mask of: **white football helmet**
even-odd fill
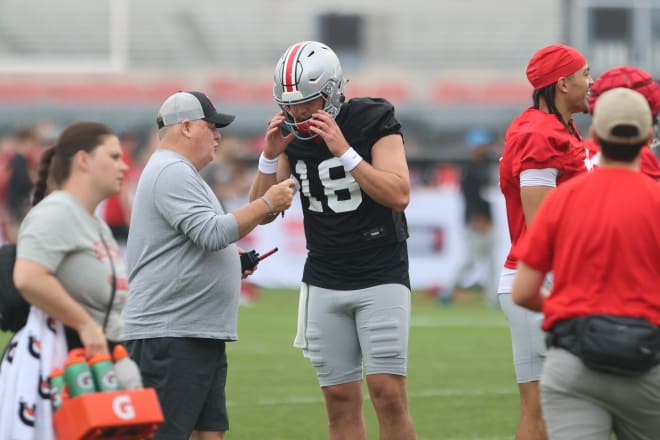
[[[284,106],[299,104],[323,97],[325,101],[324,110],[334,118],[339,112],[341,106],[345,99],[343,92],[345,82],[339,60],[333,50],[323,43],[312,41],[303,41],[295,44],[288,48],[277,63],[275,68],[273,94],[275,102],[280,105],[286,116],[285,123],[297,138],[304,140],[311,139],[317,136],[309,131],[309,119],[302,121],[297,121],[285,110]]]

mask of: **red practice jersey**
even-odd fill
[[[546,113],[540,110],[529,108],[517,117],[507,129],[503,154],[500,160],[500,188],[505,198],[509,231],[512,249],[527,229],[520,194],[520,172],[530,169],[539,169],[554,168],[558,169],[557,185],[590,169],[590,163],[585,153],[582,140],[572,120],[570,122],[574,132],[572,133],[561,123],[555,115]],[[515,270],[517,261],[510,251],[504,266]]]

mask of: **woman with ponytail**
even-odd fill
[[[27,324],[14,337],[0,367],[0,438],[54,439],[50,402],[34,384],[45,382],[52,368],[62,366],[69,349],[83,346],[88,357],[96,353],[108,354],[110,345],[119,340],[121,332],[121,312],[128,293],[127,271],[109,227],[94,215],[98,203],[119,191],[127,167],[121,159],[121,146],[115,133],[104,125],[93,122],[75,122],[62,132],[55,145],[43,153],[35,186],[33,206],[22,223],[18,235],[14,282],[17,288],[32,306]],[[20,411],[24,407],[30,411]]]

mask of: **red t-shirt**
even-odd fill
[[[590,174],[576,178],[549,194],[541,205],[529,229],[516,249],[516,254],[522,262],[535,269],[544,272],[554,271],[553,290],[542,306],[545,317],[543,328],[547,331],[559,320],[593,314],[611,314],[645,318],[660,326],[660,185],[639,172],[618,168],[600,168]]]
[[[557,186],[575,176],[588,171],[588,160],[577,129],[572,120],[573,134],[560,122],[556,116],[530,107],[516,118],[507,129],[503,154],[500,163],[500,188],[505,198],[509,231],[513,249],[526,230],[526,224],[520,194],[520,172],[529,169],[555,168],[559,170]],[[517,261],[510,250],[504,266],[515,270]]]
[[[660,181],[660,162],[654,153],[648,146],[644,146],[640,152],[640,171],[645,174],[655,179]],[[594,166],[598,166],[599,160],[596,155],[600,152],[600,147],[591,139],[585,139],[584,145],[591,160]]]

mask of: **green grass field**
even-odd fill
[[[411,336],[410,340],[408,385],[410,408],[420,440],[501,440],[513,438],[518,414],[518,398],[511,358],[509,331],[502,312],[485,308],[480,300],[468,296],[446,308],[439,308],[433,300],[416,293],[413,297]],[[254,306],[240,308],[239,325],[240,342],[228,344],[229,366],[227,390],[231,430],[226,438],[234,440],[310,440],[327,438],[325,412],[321,393],[312,367],[299,350],[292,348],[296,322],[297,292],[265,289]],[[368,399],[365,406],[369,439],[377,439],[377,423]],[[5,345],[6,335],[0,334],[0,346]]]

